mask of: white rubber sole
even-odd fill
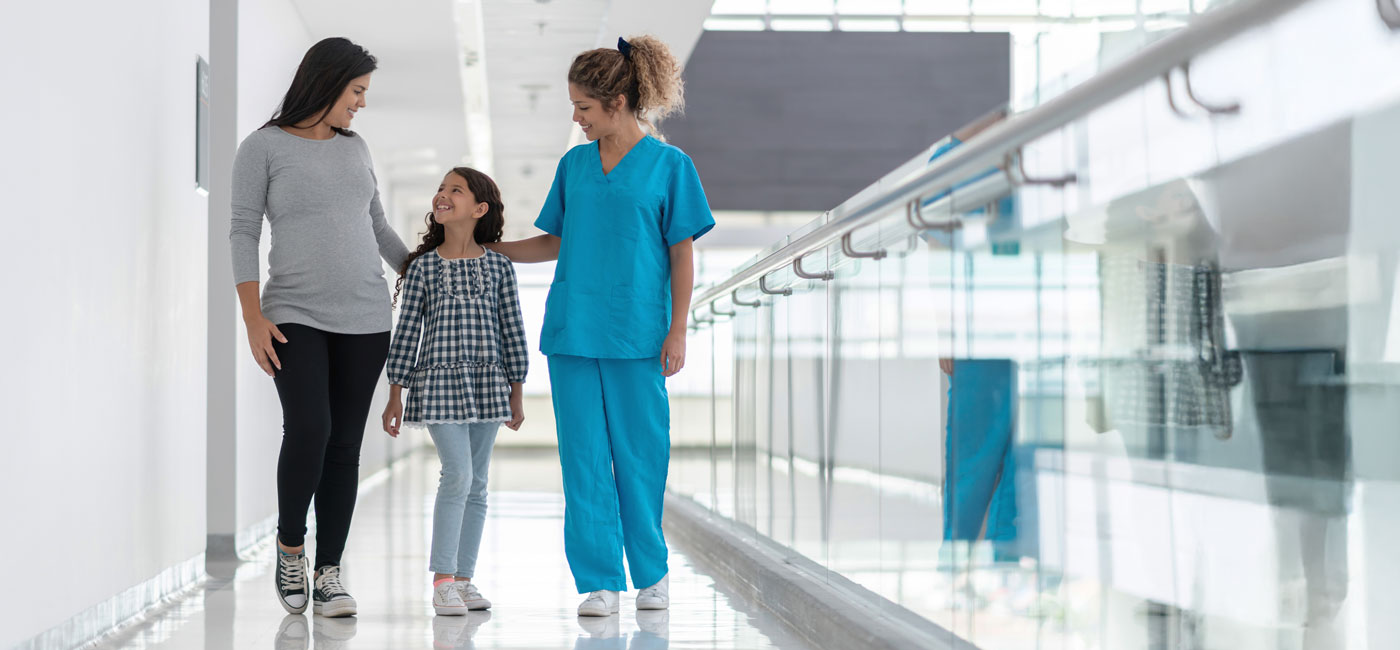
[[[580,609],[577,614],[582,617],[604,617],[619,614],[620,606],[613,606],[609,612],[601,609]]]
[[[647,603],[637,602],[636,608],[643,611],[654,610],[665,610],[669,608],[669,601],[661,603]]]
[[[460,607],[444,606],[434,605],[434,610],[437,615],[442,616],[465,616],[470,609],[464,606]]]
[[[306,610],[310,602],[309,596],[300,608],[293,607],[284,599],[281,591],[275,579],[274,578],[273,585],[278,601],[285,610],[290,614],[303,614]]]
[[[328,603],[315,602],[313,605],[314,614],[330,618],[335,618],[357,615],[357,605],[355,601],[347,598],[343,599],[333,600]]]

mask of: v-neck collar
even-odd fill
[[[597,168],[604,182],[611,182],[619,168],[631,157],[634,152],[652,137],[650,134],[645,134],[642,139],[633,145],[618,161],[614,166],[611,171],[604,171],[601,156],[601,141],[593,141],[595,152],[593,158],[597,165]]]

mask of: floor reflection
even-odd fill
[[[491,499],[476,580],[496,607],[460,617],[433,616],[427,559],[438,462],[430,448],[399,463],[386,480],[361,495],[344,561],[347,588],[360,601],[360,616],[341,619],[286,614],[276,601],[271,582],[271,552],[266,547],[245,563],[209,563],[207,582],[192,594],[167,605],[142,622],[107,640],[100,648],[332,650],[422,648],[455,649],[587,649],[666,650],[670,648],[805,648],[810,647],[753,603],[741,603],[692,566],[683,549],[672,545],[670,559],[672,608],[668,611],[635,611],[635,591],[623,595],[622,613],[606,618],[579,618],[574,611],[579,601],[564,559],[558,465],[552,450],[525,451],[502,448],[493,457]]]

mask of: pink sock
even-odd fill
[[[443,578],[433,582],[433,586],[436,588],[443,583],[450,583],[454,581],[452,578]]]

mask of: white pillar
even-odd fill
[[[237,118],[238,46],[238,0],[210,0],[209,24],[210,78],[210,162],[208,226],[208,293],[207,484],[208,560],[231,559],[236,555],[237,512],[236,355],[239,350],[237,323],[238,310],[232,275],[229,236],[233,161],[238,143]]]

